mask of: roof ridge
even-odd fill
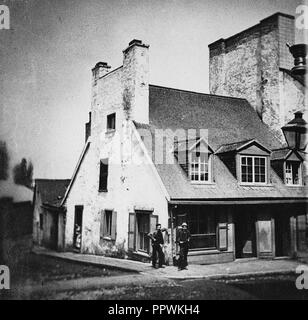
[[[162,86],[158,85],[149,84],[149,86],[154,87],[171,90],[183,92],[194,94],[209,96],[214,97],[222,98],[227,99],[231,99],[247,101],[248,103],[247,99],[243,98],[234,97],[230,96],[226,96],[220,95],[211,94],[200,92],[188,90],[175,88]]]
[[[248,139],[234,142],[226,144],[222,144],[221,146],[226,146],[234,144],[243,143],[256,140],[255,138],[250,138],[252,139]]]

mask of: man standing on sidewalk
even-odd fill
[[[153,247],[152,254],[152,265],[155,269],[156,265],[157,257],[158,254],[159,265],[159,268],[163,268],[164,259],[164,255],[162,249],[163,244],[164,246],[164,241],[162,232],[161,228],[161,224],[157,224],[156,226],[156,230],[153,234],[151,238],[152,240],[152,249]]]
[[[189,250],[190,233],[187,227],[187,223],[183,223],[182,226],[182,228],[178,231],[177,238],[177,243],[179,243],[180,249],[180,255],[178,263],[178,268],[179,272],[181,270],[187,269],[188,264],[187,260],[188,248]]]

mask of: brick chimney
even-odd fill
[[[149,45],[143,44],[141,40],[134,39],[130,42],[128,47],[123,52],[124,57],[123,58],[123,106],[126,117],[128,119],[134,120],[141,123],[149,124]]]

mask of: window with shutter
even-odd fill
[[[100,161],[100,169],[99,186],[99,191],[102,192],[107,192],[108,178],[108,159],[104,159]]]

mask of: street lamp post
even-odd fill
[[[294,114],[295,115],[294,119],[287,123],[282,129],[283,132],[287,143],[290,149],[300,151],[304,151],[306,148],[308,135],[307,137],[308,130],[307,123],[303,118],[303,113],[299,111]]]

